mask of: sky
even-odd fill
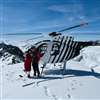
[[[68,27],[76,25],[84,22],[88,22],[89,24],[83,27],[78,28],[67,31],[62,33],[62,34],[71,35],[75,36],[76,38],[81,40],[82,39],[90,40],[95,39],[93,40],[100,39],[100,0],[0,0],[0,31],[1,35],[0,36],[4,36],[4,34],[13,33],[19,34],[22,33],[25,37],[24,33],[37,33],[42,32],[45,36],[46,34],[54,31],[58,31]],[[6,36],[6,38],[9,37],[14,39],[16,37],[12,36]],[[31,37],[29,34],[29,38]]]

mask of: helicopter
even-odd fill
[[[78,55],[79,55],[81,49],[86,46],[92,45],[92,42],[86,42],[82,43],[84,42],[75,41],[73,36],[64,36],[62,33],[62,32],[73,29],[78,27],[82,27],[86,25],[88,25],[88,23],[83,23],[76,25],[60,30],[56,32],[52,32],[48,34],[51,39],[46,40],[42,40],[34,44],[33,44],[40,52],[42,56],[40,62],[41,62],[43,66],[40,68],[42,68],[41,75],[43,72],[44,67],[48,64],[48,63],[56,65],[56,63],[63,63],[63,69],[62,67],[63,71],[65,67],[67,61],[77,56]],[[26,40],[29,41],[27,40],[32,40],[37,39],[42,37],[42,33],[30,33],[29,35],[33,34],[36,35],[40,35],[37,37]],[[10,35],[16,35],[14,34],[7,34]],[[26,32],[25,35],[28,35]],[[23,34],[19,34],[17,35],[21,35]],[[31,48],[32,50],[32,47]]]
[[[84,22],[83,23],[76,25],[60,30],[56,32],[52,32],[48,34],[51,38],[52,39],[47,40],[43,40],[38,42],[32,45],[36,46],[36,47],[40,52],[42,55],[42,57],[43,62],[48,63],[52,63],[63,62],[63,60],[68,60],[79,54],[80,47],[78,41],[74,41],[74,37],[70,36],[63,36],[61,32],[62,32],[73,29],[73,28],[82,27],[86,25],[88,25],[88,23]],[[62,57],[62,59],[58,60],[55,61],[54,59],[56,58],[57,60],[56,55],[58,58],[58,54],[60,58],[61,54],[62,53],[63,55],[62,51],[63,53],[63,50],[66,50],[64,51],[66,54],[68,50],[66,49],[74,47],[76,51],[76,53],[75,51],[72,57],[71,56],[69,57],[65,56],[67,57]],[[43,36],[42,33],[24,33],[24,35],[31,35],[33,34],[37,36],[37,37],[32,38],[27,40],[27,41],[37,39],[42,37]],[[16,33],[9,33],[5,35],[23,35],[23,33],[18,34]],[[47,55],[44,53],[48,53],[46,52],[49,51],[47,56],[51,56],[47,58],[49,58],[48,61],[46,61],[47,59],[43,56]],[[43,59],[46,59],[45,62]]]
[[[41,75],[43,72],[43,70],[46,65],[46,64],[50,63],[51,64],[62,63],[64,64],[63,69],[63,71],[66,63],[66,61],[67,61],[73,58],[79,54],[81,47],[80,43],[77,41],[75,41],[73,36],[66,36],[62,35],[62,33],[61,32],[75,28],[85,26],[83,25],[88,25],[88,23],[83,23],[78,25],[77,25],[61,30],[57,32],[52,32],[48,34],[51,38],[51,40],[43,40],[36,43],[34,45],[40,52],[42,55],[42,57],[40,61],[41,62],[43,66],[40,68],[42,68]],[[89,45],[91,44],[86,44]]]

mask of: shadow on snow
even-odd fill
[[[70,69],[66,70],[58,69],[60,70],[56,69],[58,70],[49,70],[45,72],[45,75],[71,75],[71,77],[75,77],[84,76],[93,76],[100,79],[100,73],[93,72],[95,71],[93,70],[89,71],[77,70]]]
[[[58,70],[50,70],[46,71],[44,76],[42,77],[36,78],[37,79],[38,79],[40,80],[36,81],[23,85],[23,87],[30,86],[28,85],[36,84],[37,86],[41,83],[44,82],[48,81],[47,82],[51,80],[64,79],[65,78],[76,77],[89,76],[94,76],[96,78],[100,79],[100,73],[97,73],[92,70],[90,71],[74,70],[70,69],[71,70],[64,70],[58,69],[60,70],[56,69]],[[61,76],[56,76],[56,75],[60,75]],[[34,79],[36,79],[35,78],[31,78]],[[53,76],[50,76],[51,75]]]

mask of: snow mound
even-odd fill
[[[79,56],[75,58],[75,60],[82,63],[86,66],[87,66],[91,68],[100,67],[100,46],[90,46],[85,48],[84,48],[80,51],[80,55]]]

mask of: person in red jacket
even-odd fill
[[[31,48],[32,52],[32,64],[34,72],[34,76],[36,76],[37,73],[38,77],[40,76],[39,66],[39,62],[41,57],[41,55],[38,49],[34,47]]]
[[[28,78],[30,78],[31,65],[32,60],[31,51],[32,50],[28,50],[25,55],[24,62],[24,70],[26,73]]]

